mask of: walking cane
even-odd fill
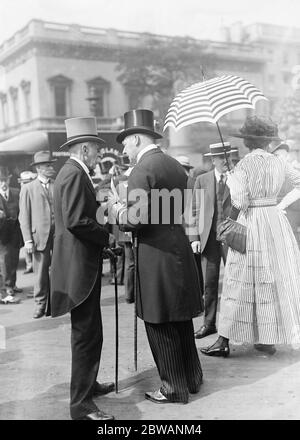
[[[138,271],[138,239],[137,232],[133,232],[134,238],[134,363],[135,371],[137,371],[137,293]]]
[[[115,298],[115,392],[118,393],[118,355],[119,347],[118,316],[118,295],[117,272],[117,256],[119,252],[118,248],[114,249],[110,249],[106,248],[104,251],[110,259],[112,264],[114,275]]]

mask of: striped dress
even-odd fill
[[[296,189],[300,189],[300,173],[286,163],[282,159],[260,149],[256,149],[247,155],[239,162],[229,180],[232,202],[240,211],[237,221],[247,226],[247,242],[245,254],[229,249],[224,275],[223,290],[221,300],[218,331],[220,335],[237,342],[259,343],[266,344],[300,344],[300,252],[291,227],[284,213],[276,208],[276,198],[286,178]]]

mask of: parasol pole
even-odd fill
[[[223,147],[225,156],[226,163],[228,170],[229,171],[230,171],[230,167],[228,159],[228,157],[224,143],[223,137],[218,123],[216,120],[216,124]],[[205,75],[204,70],[202,64],[200,67],[202,75],[202,80],[204,83],[205,79]]]
[[[226,151],[226,146],[225,148],[224,142],[220,128],[218,123],[216,120],[216,124],[219,134],[223,147],[225,156],[226,163],[228,170],[229,171],[230,171],[230,167],[228,159],[228,155]]]

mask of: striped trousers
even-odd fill
[[[202,370],[195,343],[193,323],[192,320],[181,322],[171,322],[159,324],[155,324],[144,322],[149,343],[158,371],[162,384],[160,389],[163,395],[172,401],[188,402],[189,393],[198,393],[202,380]]]

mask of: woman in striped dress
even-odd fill
[[[274,344],[300,344],[300,252],[294,234],[283,209],[300,197],[300,173],[282,159],[267,152],[266,149],[272,140],[278,139],[277,126],[269,121],[255,117],[249,117],[236,137],[243,137],[245,146],[251,151],[238,164],[228,178],[233,206],[239,210],[237,221],[247,227],[246,253],[242,254],[232,249],[229,249],[225,270],[219,317],[219,338],[212,346],[201,349],[202,353],[211,356],[229,356],[229,341],[253,343],[256,348],[272,355],[275,351]],[[277,205],[276,198],[286,178],[295,188]]]

